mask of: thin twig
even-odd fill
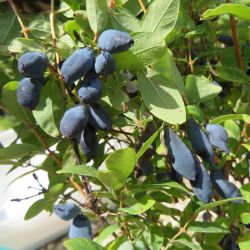
[[[138,0],[138,2],[141,8],[144,13],[145,15],[146,13],[147,12],[143,2],[142,0]]]
[[[23,34],[25,38],[29,38],[28,35],[28,30],[26,26],[24,24],[19,14],[15,4],[13,0],[7,0],[12,9],[15,14],[22,29]]]
[[[243,69],[243,62],[241,56],[240,48],[238,38],[238,36],[236,28],[236,23],[235,19],[233,15],[230,15],[230,23],[233,39],[235,49],[236,57],[238,66],[242,71]],[[231,0],[226,0],[227,3],[231,3]]]

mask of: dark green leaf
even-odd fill
[[[40,213],[46,208],[48,204],[48,200],[46,199],[42,199],[38,200],[34,203],[32,205],[27,211],[24,218],[26,220],[28,220],[34,217]]]

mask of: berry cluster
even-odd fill
[[[226,180],[220,170],[215,167],[214,162],[214,152],[212,146],[216,147],[228,154],[229,150],[227,145],[228,137],[226,130],[221,125],[209,124],[206,127],[207,136],[195,121],[194,119],[189,119],[187,122],[187,131],[188,138],[191,143],[194,154],[188,148],[181,140],[178,135],[174,133],[171,129],[166,129],[164,134],[165,138],[165,143],[168,149],[173,168],[180,179],[184,177],[189,180],[193,191],[195,194],[202,202],[207,203],[211,202],[212,196],[212,184],[220,196],[224,198],[230,198],[241,197],[241,194],[238,188],[232,183]],[[197,158],[195,154],[199,156],[211,166],[210,176],[201,162]],[[236,203],[241,203],[243,200],[235,200]]]
[[[81,101],[81,104],[67,110],[62,117],[60,124],[60,128],[62,135],[70,139],[77,139],[88,162],[92,159],[96,152],[98,144],[96,134],[96,129],[107,130],[112,129],[112,121],[108,114],[97,102],[102,97],[102,83],[101,78],[115,71],[115,62],[111,54],[124,51],[128,49],[133,45],[133,41],[129,34],[116,30],[106,30],[99,36],[98,45],[101,52],[95,59],[94,51],[91,47],[87,47],[74,51],[63,63],[60,70],[62,78],[66,84],[73,88],[77,87],[78,95]],[[26,78],[19,82],[19,86],[17,92],[17,99],[19,104],[24,107],[31,109],[35,109],[39,102],[39,97],[41,88],[44,82],[43,74],[48,66],[48,61],[46,57],[43,53],[35,52],[30,52],[25,54],[19,59],[18,66],[19,71],[31,78]]]
[[[82,237],[90,239],[92,239],[92,231],[91,224],[89,220],[85,215],[81,214],[81,210],[78,206],[73,203],[66,203],[62,204],[58,204],[54,206],[54,213],[60,218],[67,221],[73,219],[70,226],[68,234],[69,238],[78,238]]]

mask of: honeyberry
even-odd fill
[[[24,74],[28,77],[33,78],[41,77],[48,66],[48,60],[45,54],[40,52],[29,52],[24,54],[23,54],[18,61],[18,68],[19,72]]]
[[[87,124],[89,116],[87,110],[84,106],[77,106],[70,109],[65,112],[62,119],[60,123],[60,128],[61,132],[65,137],[72,138],[76,137],[85,127]]]

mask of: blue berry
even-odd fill
[[[134,42],[128,33],[116,30],[105,30],[100,36],[98,40],[98,44],[101,50],[106,51],[112,53],[116,53],[125,51],[129,49],[134,43]]]
[[[64,220],[70,220],[77,216],[80,212],[81,211],[79,207],[76,204],[72,203],[67,203],[63,204],[58,204],[54,206],[54,211],[56,215],[60,218]]]
[[[19,72],[24,74],[28,77],[33,78],[41,77],[48,66],[48,60],[45,54],[40,52],[28,52],[21,56],[19,60],[18,61],[18,68]]]
[[[113,73],[115,70],[115,62],[112,56],[109,52],[101,52],[101,54],[100,54],[96,57],[95,68],[96,73],[102,75],[107,75]]]

